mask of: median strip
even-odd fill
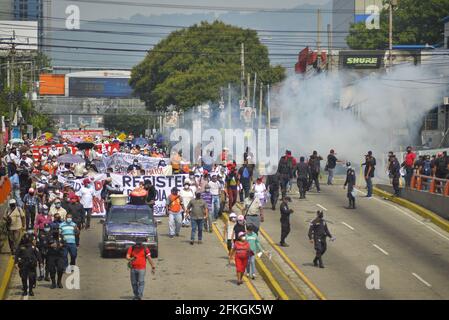
[[[0,300],[4,300],[6,293],[12,274],[14,267],[14,257],[12,256],[10,256],[2,281],[0,288]]]

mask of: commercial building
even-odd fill
[[[3,20],[14,20],[14,0],[0,0],[0,21]]]

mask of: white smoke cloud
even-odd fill
[[[425,114],[434,107],[441,103],[447,86],[441,79],[437,80],[441,73],[428,66],[412,66],[408,65],[395,68],[392,72],[351,81],[352,86],[348,87],[348,80],[354,75],[341,71],[337,74],[328,74],[324,73],[305,79],[301,76],[295,75],[288,77],[281,86],[277,99],[281,108],[280,145],[283,150],[290,149],[295,157],[303,156],[307,157],[316,149],[324,158],[332,148],[338,153],[337,158],[359,164],[369,149],[379,158],[390,150],[396,150],[399,146],[414,145]],[[400,129],[407,129],[409,133],[405,136],[393,135]],[[339,104],[353,105],[357,107],[343,110]]]

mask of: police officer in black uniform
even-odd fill
[[[52,237],[50,239],[48,243],[47,250],[47,262],[48,270],[50,274],[51,281],[52,283],[50,287],[52,290],[58,286],[58,288],[63,288],[62,282],[62,278],[64,271],[64,245],[62,240],[59,235],[59,230],[55,229],[52,233]],[[56,281],[56,273],[57,275],[57,284]]]
[[[270,202],[271,200],[272,209],[274,212],[279,197],[280,181],[280,175],[281,174],[277,173],[273,175],[269,175],[267,179],[267,184],[270,194]]]
[[[300,195],[300,199],[305,199],[306,197],[306,192],[308,189],[308,183],[310,175],[310,170],[309,165],[305,163],[305,159],[304,157],[300,157],[300,161],[296,166],[294,172],[294,173],[297,178],[297,183]]]
[[[19,272],[22,281],[23,291],[22,295],[25,296],[29,294],[30,296],[34,296],[33,289],[36,283],[36,271],[37,265],[41,258],[39,251],[34,244],[34,240],[31,234],[28,233],[23,236],[16,253],[15,260],[15,265]]]
[[[346,165],[347,169],[347,173],[345,182],[343,188],[344,188],[348,187],[347,192],[347,196],[349,200],[349,205],[348,209],[355,209],[355,197],[353,196],[354,188],[354,187],[356,183],[356,179],[355,170],[351,167],[351,163],[347,161]]]
[[[400,173],[400,164],[398,160],[395,155],[392,152],[389,156],[389,166],[388,171],[389,169],[389,175],[392,180],[392,185],[394,189],[394,193],[395,197],[400,195],[399,180],[401,176]]]
[[[280,175],[280,183],[282,195],[282,197],[285,197],[287,193],[287,185],[289,184],[290,180],[293,175],[293,159],[291,156],[291,151],[287,150],[286,149],[286,154],[280,158],[280,160],[278,166],[278,172]]]
[[[327,227],[327,225],[323,217],[324,216],[323,211],[317,211],[317,217],[311,222],[309,230],[308,235],[310,242],[314,244],[315,252],[316,250],[316,255],[313,261],[314,266],[318,266],[321,268],[325,268],[322,261],[322,257],[325,252],[327,248],[326,237],[331,238],[331,242],[335,240],[330,233]]]
[[[284,241],[290,232],[290,219],[289,221],[290,216],[293,212],[293,210],[288,207],[288,202],[291,202],[291,198],[287,196],[282,198],[282,202],[280,206],[280,210],[281,216],[280,220],[281,224],[281,235],[280,246],[286,247],[290,246]]]
[[[45,281],[50,281],[49,274],[47,259],[48,242],[52,239],[52,235],[50,232],[51,229],[49,224],[45,224],[43,230],[40,230],[37,239],[37,247],[41,255],[41,260],[39,263],[39,274],[38,281],[41,281],[45,279]],[[44,279],[44,275],[45,273],[45,277]]]

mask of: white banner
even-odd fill
[[[170,165],[170,158],[161,158],[149,157],[141,155],[134,155],[127,153],[122,153],[118,152],[109,157],[104,157],[103,161],[105,168],[112,167],[115,173],[126,173],[129,166],[132,165],[134,160],[137,159],[139,164],[141,168],[145,170],[147,175],[156,175],[156,171],[150,172],[152,170],[165,167],[159,165],[162,159],[166,166]],[[167,175],[171,175],[171,167],[163,170],[160,174]]]
[[[154,216],[162,216],[166,214],[165,209],[167,196],[169,196],[173,187],[177,187],[178,189],[182,189],[184,180],[188,178],[187,174],[180,175],[158,176],[137,176],[114,174],[109,174],[112,179],[112,184],[124,190],[124,193],[129,195],[139,184],[142,181],[150,180],[155,187],[157,194],[153,212]],[[94,178],[94,185],[95,191],[93,203],[92,216],[104,216],[106,213],[104,202],[101,198],[101,193],[105,179],[107,178],[107,174],[97,174]],[[58,181],[64,184],[68,182],[77,194],[82,187],[82,183],[84,179],[79,179],[69,180],[62,176],[58,176]]]

